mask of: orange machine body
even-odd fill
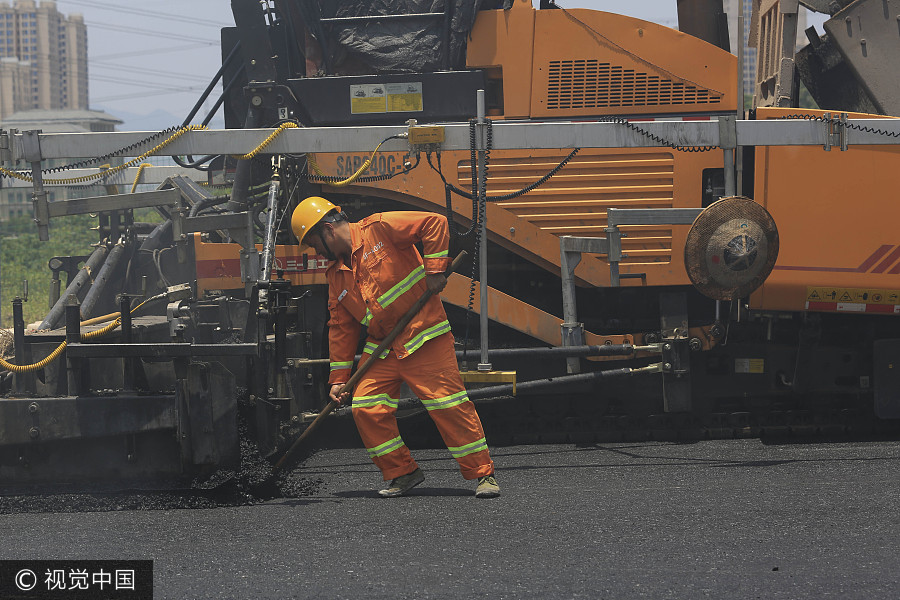
[[[517,1],[510,10],[480,11],[468,47],[468,67],[485,70],[489,78],[498,77],[503,100],[493,102],[493,119],[567,119],[627,113],[637,121],[659,119],[707,119],[736,110],[736,57],[710,44],[665,27],[621,15],[588,10],[534,10],[530,4]],[[556,175],[544,185],[515,200],[488,203],[487,222],[491,241],[552,271],[559,272],[559,235],[604,236],[607,208],[700,207],[703,169],[722,168],[722,152],[680,152],[670,149],[583,149]],[[633,226],[624,228],[622,273],[646,273],[648,285],[683,285],[689,282],[680,257],[687,231],[685,227]],[[358,194],[383,197],[428,210],[445,211],[444,183],[423,161],[419,168],[390,180],[325,190],[330,194]],[[571,152],[570,147],[556,150],[500,150],[491,152],[488,195],[501,195],[517,190],[541,178]],[[324,173],[349,177],[368,157],[364,152],[353,154],[315,154],[315,159]],[[442,153],[443,172],[448,181],[465,189],[471,186],[470,154],[464,151]],[[575,273],[583,285],[606,286],[610,283],[608,262],[603,257],[586,257]],[[402,153],[379,156],[364,176],[388,174],[402,170]],[[471,201],[453,196],[453,211],[462,224],[471,220]],[[626,279],[627,284],[640,286],[640,280]]]
[[[708,43],[666,27],[622,15],[590,10],[533,10],[529,1],[517,0],[509,10],[480,11],[468,45],[467,66],[487,73],[490,117],[496,120],[584,120],[606,115],[626,115],[630,121],[712,119],[737,112],[737,57]],[[771,212],[780,231],[781,252],[773,274],[751,298],[752,309],[900,313],[900,238],[894,233],[892,209],[884,199],[884,177],[900,166],[900,149],[888,146],[825,152],[819,147],[772,147],[755,148],[755,199]],[[723,168],[723,151],[683,152],[668,148],[606,149],[584,148],[549,182],[517,199],[487,203],[487,220],[489,240],[551,272],[560,272],[559,235],[604,237],[608,208],[700,208],[704,202],[704,172]],[[688,226],[624,226],[622,273],[644,277],[622,279],[622,286],[689,286],[682,255]],[[445,212],[444,182],[423,160],[418,168],[389,180],[338,187],[323,186],[323,194],[340,204],[343,195],[378,197],[397,202],[399,207]],[[490,159],[489,196],[514,192],[542,177],[570,153],[571,149],[493,150]],[[559,319],[530,305],[527,298],[513,298],[490,288],[491,318],[550,343],[559,343]],[[226,253],[222,244],[204,244],[197,238],[196,247],[199,291],[241,288],[237,244]],[[299,285],[324,283],[324,259],[301,255],[295,247],[278,247],[275,256],[286,264],[286,276]],[[322,172],[349,178],[370,155],[362,151],[354,153],[319,153],[313,156]],[[450,183],[465,189],[472,185],[469,151],[445,151],[441,155],[442,172]],[[604,256],[584,256],[575,273],[579,286],[610,287],[609,263]],[[404,152],[380,152],[363,176],[392,174],[403,170]],[[445,301],[465,307],[468,297],[468,278],[457,275],[443,295]],[[471,223],[471,201],[452,195],[454,218],[465,227]],[[758,118],[772,118],[798,112],[787,109],[760,109]],[[589,342],[601,339],[588,333]]]
[[[900,169],[900,146],[853,146],[851,129],[849,150],[841,152],[837,147],[826,153],[822,147],[757,147],[756,151],[755,199],[771,213],[779,230],[780,248],[778,260],[771,275],[751,299],[751,308],[774,311],[815,311],[861,313],[900,314],[900,237],[896,225],[900,217],[900,207],[889,195],[891,177]],[[759,119],[776,118],[810,111],[772,108],[758,110]],[[850,118],[878,118],[873,115],[850,114]]]
[[[528,118],[535,119],[576,118],[591,115],[645,115],[732,112],[737,108],[736,56],[699,39],[663,26],[618,14],[582,9],[560,10],[534,10],[528,0],[516,0],[510,10],[480,11],[468,43],[467,65],[471,68],[487,70],[488,78],[502,78],[502,116],[508,119]]]
[[[529,2],[516,1],[510,10],[480,11],[468,45],[467,65],[485,71],[489,87],[488,112],[493,120],[568,120],[624,114],[636,122],[658,119],[708,120],[736,111],[736,57],[704,41],[649,22],[610,13],[586,10],[534,10]],[[680,152],[669,148],[623,149],[583,148],[557,175],[535,190],[513,200],[487,203],[487,221],[489,240],[551,272],[560,273],[559,235],[604,237],[608,208],[682,208],[702,206],[704,171],[722,168],[723,152]],[[648,286],[689,285],[681,254],[688,230],[687,226],[626,226],[621,274],[644,274]],[[385,181],[330,188],[323,185],[324,193],[340,204],[342,194],[385,198],[406,207],[445,212],[444,185],[437,173],[426,166],[424,158],[418,168]],[[511,193],[541,178],[569,154],[571,148],[492,151],[490,159],[489,196]],[[513,298],[490,288],[488,305],[498,307],[491,318],[549,343],[560,344],[560,318],[533,307],[526,298]],[[350,177],[369,156],[364,152],[344,154],[316,154],[314,158],[322,172],[340,177]],[[464,189],[471,187],[470,153],[466,151],[442,152],[442,172],[449,182]],[[605,256],[585,256],[575,272],[579,285],[601,287],[610,286],[609,264]],[[380,153],[363,176],[392,174],[402,170],[404,153]],[[468,277],[447,289],[442,296],[446,302],[466,307],[468,296]],[[454,195],[451,200],[455,219],[465,227],[471,223],[471,201]],[[587,332],[588,343],[635,341],[632,336],[599,337]],[[622,279],[624,286],[642,285],[642,279]]]
[[[245,287],[241,279],[240,252],[242,247],[236,243],[209,243],[203,241],[200,234],[194,234],[194,242],[193,246],[196,272],[197,292],[198,297],[203,297],[209,292],[235,291]],[[304,254],[297,245],[277,245],[275,251],[275,262],[271,277],[276,278],[280,272],[295,286],[326,284],[325,273],[328,263],[326,259]],[[257,251],[262,251],[261,245],[256,245]]]

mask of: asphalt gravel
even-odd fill
[[[445,449],[418,449],[414,452],[427,476],[425,482],[404,499],[378,499],[380,477],[361,448],[322,449],[306,457],[290,475],[299,487],[294,497],[254,498],[235,504],[208,505],[204,490],[190,492],[198,503],[179,507],[161,501],[155,508],[129,502],[137,493],[104,497],[98,509],[49,503],[41,507],[20,498],[0,497],[0,559],[153,559],[156,598],[785,598],[896,598],[900,592],[900,510],[900,442],[896,440],[783,443],[751,439],[685,443],[641,442],[616,444],[509,446],[492,449],[503,496],[489,501],[473,498],[474,482],[463,481]]]

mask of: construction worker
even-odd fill
[[[488,498],[500,495],[481,422],[459,375],[450,326],[438,294],[446,285],[445,272],[451,261],[448,254],[449,230],[447,219],[435,213],[399,211],[376,214],[351,224],[338,206],[321,197],[308,197],[297,206],[292,215],[292,229],[302,245],[333,261],[326,272],[329,288],[330,399],[342,403],[352,400],[352,413],[365,448],[389,485],[378,493],[383,497],[403,496],[425,478],[399,433],[395,415],[402,382],[407,384],[425,406],[466,479],[478,479],[475,497]],[[374,350],[426,290],[435,293],[381,356],[372,357]],[[353,390],[343,390],[349,379],[362,326],[369,328],[362,361],[377,360]],[[422,242],[424,259],[414,244]]]

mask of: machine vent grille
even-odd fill
[[[518,198],[490,203],[499,216],[516,233],[495,232],[509,236],[512,244],[521,244],[531,252],[546,255],[558,247],[558,241],[541,236],[568,236],[606,237],[608,208],[672,208],[674,204],[675,158],[669,149],[637,149],[621,150],[584,148],[568,165],[543,185]],[[509,194],[538,179],[552,169],[568,153],[552,150],[496,152],[490,161],[489,195],[494,196]],[[623,264],[672,263],[673,226],[661,225],[622,226],[628,236],[622,240]],[[460,160],[457,165],[456,180],[458,186],[471,185],[471,165],[469,160]],[[525,233],[532,228],[539,230],[534,239]]]
[[[548,109],[576,109],[639,106],[711,104],[718,104],[722,99],[721,93],[657,76],[590,59],[576,60],[550,61],[548,84]]]

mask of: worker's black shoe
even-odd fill
[[[500,496],[500,488],[493,474],[478,479],[478,484],[474,495],[478,498],[492,498]]]
[[[418,468],[411,473],[393,479],[388,487],[378,492],[381,497],[395,497],[402,496],[409,492],[412,488],[418,485],[424,481],[424,474],[420,468]]]

